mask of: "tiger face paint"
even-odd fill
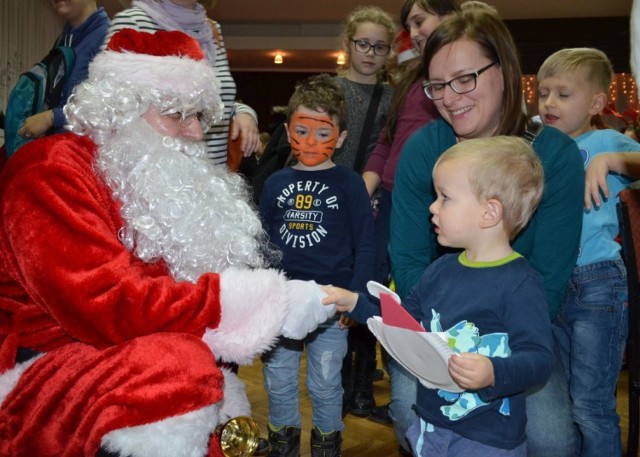
[[[309,167],[313,167],[330,160],[336,148],[340,147],[346,136],[346,131],[340,134],[337,121],[325,112],[320,112],[300,106],[291,119],[287,131],[293,154],[299,162]]]

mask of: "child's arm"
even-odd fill
[[[369,195],[361,178],[354,175],[351,185],[347,190],[349,198],[349,206],[348,210],[349,220],[349,226],[353,243],[353,276],[348,286],[350,290],[361,292],[367,292],[366,283],[375,277],[375,245],[374,222]]]
[[[585,174],[585,207],[588,211],[592,209],[592,201],[597,208],[602,204],[601,191],[605,198],[609,199],[609,192],[607,184],[607,175],[612,172],[624,175],[632,178],[636,178],[640,179],[640,153],[636,152],[612,152],[598,155],[592,159],[587,168]]]
[[[381,178],[376,172],[372,171],[365,171],[362,176],[363,180],[364,180],[367,191],[370,197],[374,194],[381,182]]]
[[[553,342],[542,280],[538,275],[532,275],[520,282],[501,306],[501,321],[508,335],[508,339],[501,341],[499,346],[488,345],[485,349],[490,351],[492,347],[507,347],[509,355],[505,357],[504,349],[486,359],[492,366],[493,375],[487,378],[488,369],[478,355],[464,354],[459,358],[465,360],[464,369],[474,368],[480,371],[469,378],[469,382],[476,382],[480,385],[485,384],[478,392],[481,398],[485,401],[514,394],[545,383],[553,370],[555,360],[553,350]],[[451,364],[462,365],[458,359]]]

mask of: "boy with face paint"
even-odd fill
[[[276,267],[282,268],[290,279],[307,279],[365,292],[366,282],[374,276],[374,245],[373,216],[368,195],[362,178],[351,169],[332,163],[332,155],[346,137],[346,103],[341,89],[329,75],[318,75],[299,83],[290,99],[286,129],[293,154],[297,160],[295,166],[277,171],[266,181],[260,200],[260,213],[271,240],[282,252],[282,259]],[[340,328],[337,315],[301,341],[282,338],[276,346],[262,357],[265,388],[269,398],[269,438],[272,448],[272,456],[300,456],[299,372],[301,356],[305,347],[307,351],[307,383],[312,404],[311,456],[333,457],[341,455],[342,413],[343,392],[340,373],[347,348],[347,330]]]

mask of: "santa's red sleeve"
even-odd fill
[[[216,328],[220,319],[219,278],[217,274],[204,274],[196,284],[175,282],[162,263],[152,265],[143,263],[125,248],[116,235],[123,225],[116,205],[103,181],[97,178],[94,163],[94,147],[90,140],[67,134],[62,136],[54,136],[29,144],[30,148],[15,156],[6,166],[0,186],[2,198],[2,229],[0,233],[0,249],[6,258],[3,270],[25,291],[24,304],[18,312],[21,328],[21,346],[44,350],[50,349],[66,342],[79,341],[98,347],[105,347],[155,332],[183,332],[202,335],[206,327]]]
[[[230,270],[222,274],[204,274],[195,284],[173,280],[163,263],[149,264],[140,261],[126,249],[117,237],[122,224],[118,206],[94,167],[95,146],[90,140],[65,133],[30,143],[8,162],[0,178],[0,455],[94,455],[104,435],[117,439],[113,432],[128,428],[142,436],[166,436],[159,424],[176,431],[173,420],[198,435],[186,440],[202,448],[221,414],[223,377],[215,363],[216,356],[246,364],[274,342],[286,310],[285,278],[277,271]],[[14,367],[17,347],[44,352],[41,357]],[[211,455],[218,455],[217,446],[212,445]],[[227,411],[238,411],[232,404],[226,406]],[[143,449],[139,455],[154,455]]]

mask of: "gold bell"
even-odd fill
[[[251,417],[245,416],[239,416],[229,420],[219,428],[219,432],[221,449],[225,457],[248,457],[253,456],[259,445],[260,439],[260,433],[258,425]]]

